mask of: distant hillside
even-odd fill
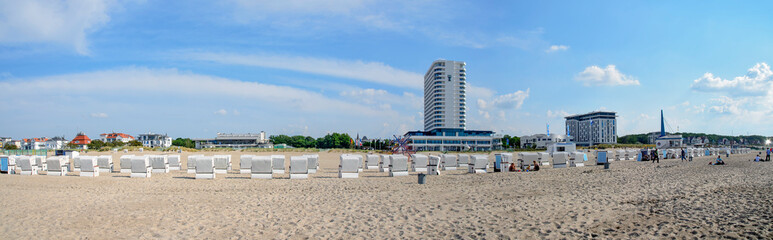
[[[715,143],[722,140],[726,138],[730,141],[734,141],[739,142],[743,139],[743,143],[760,144],[764,144],[766,139],[768,139],[768,137],[758,135],[742,136],[729,136],[712,134],[698,133],[673,133],[677,135],[682,135],[683,138],[700,137],[704,137],[709,139],[711,143]],[[623,144],[642,144],[648,142],[648,134],[634,134],[630,135],[626,135],[618,138],[618,143]]]

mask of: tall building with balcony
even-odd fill
[[[589,146],[601,144],[617,144],[617,137],[616,112],[604,111],[595,111],[588,113],[569,116],[565,117],[566,121],[566,134],[572,138],[573,138],[576,144],[582,146]]]
[[[430,132],[438,130],[464,131],[466,128],[466,75],[465,62],[460,61],[440,60],[435,60],[427,71],[424,77],[424,127],[425,131]]]
[[[463,151],[467,150],[482,151],[496,149],[500,144],[501,136],[494,136],[494,131],[478,130],[466,130],[466,87],[467,75],[465,62],[439,59],[433,62],[424,77],[424,131],[411,131],[405,134],[410,137],[409,145],[413,150],[422,151]]]

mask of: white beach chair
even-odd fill
[[[87,156],[81,156],[80,159],[80,172],[79,176],[84,177],[98,177],[100,172],[100,169],[98,163],[98,159],[97,157]]]
[[[569,154],[566,152],[557,152],[552,154],[554,155],[552,156],[553,160],[553,168],[566,168],[569,158]]]
[[[216,174],[215,157],[211,156],[201,156],[195,158],[196,162],[195,167],[195,179],[214,179]]]
[[[273,174],[284,174],[285,172],[285,156],[283,155],[271,155],[272,163],[272,170]]]
[[[148,156],[134,156],[131,161],[131,172],[130,177],[133,178],[149,178],[151,177],[152,169],[151,171],[150,161]]]
[[[43,171],[47,171],[46,156],[34,156],[35,161],[35,165],[37,168],[38,172]]]
[[[426,172],[427,170],[428,160],[428,156],[421,154],[411,154],[411,171],[416,172]]]
[[[339,173],[339,178],[358,178],[359,174],[359,168],[363,162],[355,156],[351,155],[344,155],[346,154],[340,156]]]
[[[228,171],[231,170],[231,156],[229,155],[215,155],[213,158],[214,163],[215,167],[215,172],[219,174],[227,174]]]
[[[131,173],[132,157],[133,159],[134,155],[122,155],[119,159],[120,172],[123,173]]]
[[[17,166],[20,170],[20,175],[36,175],[38,174],[37,169],[38,168],[34,166],[34,157],[30,156],[20,156],[16,161]]]
[[[99,171],[102,172],[108,172],[108,173],[112,172],[114,167],[113,160],[111,155],[100,155],[97,159],[97,163],[99,167]]]
[[[524,153],[519,153],[519,157],[520,159],[519,161],[520,169],[525,170],[523,169],[529,168],[534,166],[534,162],[538,162],[540,156],[536,153],[528,152],[522,152]]]
[[[581,152],[572,152],[570,156],[570,162],[569,166],[572,167],[583,167],[585,166],[584,161],[588,160],[587,159],[587,155],[585,153]]]
[[[380,154],[379,172],[387,172],[389,171],[390,159],[390,155],[382,154],[381,156]]]
[[[76,155],[78,156],[73,157],[72,160],[73,171],[78,172],[80,171],[81,165],[81,158],[82,156]]]
[[[442,164],[441,163],[442,169],[443,170],[456,170],[459,166],[458,160],[458,156],[456,155],[448,154],[444,154],[440,156]]]
[[[150,163],[151,167],[151,171],[154,173],[168,173],[169,171],[169,167],[166,155],[150,155],[148,156]]]
[[[429,155],[428,158],[427,171],[427,175],[440,175],[440,170],[441,160],[440,156],[433,155]]]
[[[187,173],[191,174],[195,174],[196,172],[196,166],[197,158],[202,157],[204,157],[204,155],[189,155],[187,159],[187,164],[186,162],[187,169]]]
[[[633,149],[629,149],[627,152],[627,159],[630,160],[636,160],[636,156],[637,157],[639,152],[637,150]]]
[[[470,161],[471,161],[469,166],[468,167],[468,172],[471,173],[487,173],[487,170],[489,166],[489,162],[488,157],[487,155],[472,155]]]
[[[380,159],[379,155],[372,154],[368,154],[367,156],[366,154],[366,169],[371,170],[375,170],[379,169],[379,159]]]
[[[272,179],[273,177],[272,160],[270,156],[255,156],[251,158],[251,179]]]
[[[180,155],[169,155],[168,158],[169,170],[172,171],[177,171],[181,170],[181,161]]]
[[[513,165],[513,157],[512,153],[497,153],[498,154],[495,154],[495,167],[494,171],[507,172],[509,172],[509,168],[512,163]],[[520,162],[518,165],[520,166]]]
[[[51,157],[47,159],[46,163],[47,167],[47,175],[52,176],[66,176],[67,172],[67,161],[66,157],[56,156],[55,157]]]
[[[247,174],[251,173],[251,170],[252,158],[256,156],[254,155],[241,155],[240,158],[240,173],[243,174]]]
[[[389,177],[404,176],[408,176],[408,157],[403,155],[390,155],[389,158]]]
[[[307,155],[302,155],[307,158],[308,162],[308,168],[309,174],[313,174],[316,173],[319,168],[319,155],[317,154],[311,154]]]
[[[538,155],[538,163],[543,166],[549,166],[552,161],[552,158],[549,153],[545,152],[539,152]]]
[[[470,161],[470,156],[467,154],[458,154],[457,158],[458,160],[458,168],[463,169],[467,169],[469,165]]]
[[[620,161],[626,160],[626,154],[625,150],[616,150],[615,153],[615,160]]]
[[[308,159],[304,156],[291,156],[290,159],[290,165],[289,169],[290,175],[290,179],[307,179],[309,174],[308,161]]]

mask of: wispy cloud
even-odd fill
[[[615,65],[608,65],[604,68],[599,67],[594,65],[588,67],[582,72],[575,76],[575,80],[581,82],[586,86],[615,86],[636,85],[640,85],[639,81],[633,77],[622,73],[618,70]]]
[[[90,116],[94,118],[106,118],[109,116],[105,113],[91,113]]]
[[[569,46],[563,45],[552,45],[546,50],[544,51],[547,53],[551,53],[561,51],[565,51],[569,49]]]
[[[563,110],[559,110],[555,111],[547,110],[546,116],[549,118],[562,118],[570,115],[569,113]]]
[[[261,55],[248,55],[224,53],[193,52],[185,55],[195,60],[208,61],[224,64],[252,66],[288,70],[321,75],[330,76],[394,86],[406,88],[422,89],[423,77],[421,74],[398,69],[380,62],[353,61],[328,58],[321,58],[263,54]]]
[[[83,0],[61,1],[26,0],[24,1],[0,1],[0,26],[0,42],[6,44],[31,43],[50,43],[69,46],[82,56],[90,53],[87,35],[103,26],[110,21],[109,11],[120,2],[108,0]]]
[[[215,110],[214,114],[219,115],[226,115],[228,114],[227,110],[223,109],[220,109],[216,111]]]

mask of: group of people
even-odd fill
[[[771,159],[770,157],[773,152],[773,148],[768,148],[770,149],[766,149],[766,156],[764,161],[770,161]],[[759,154],[758,154],[755,159],[755,163],[756,162],[762,161],[761,156],[760,158]]]

